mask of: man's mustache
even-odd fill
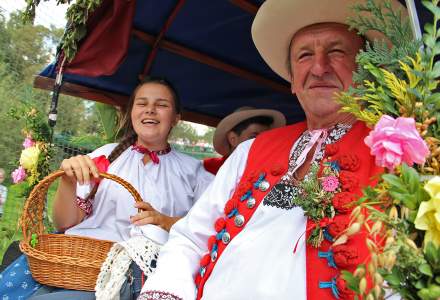
[[[341,88],[341,85],[338,79],[333,76],[327,76],[323,78],[316,78],[316,76],[312,76],[314,77],[309,77],[306,82],[305,87],[309,88],[322,87],[328,87]]]

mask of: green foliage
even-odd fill
[[[341,273],[342,277],[346,282],[348,288],[358,294],[360,293],[359,288],[360,279],[349,272],[345,270],[342,270]],[[357,267],[359,268],[360,267],[364,267],[364,265],[361,265]]]
[[[416,294],[423,300],[438,300],[440,297],[440,286],[438,285],[433,285],[435,284],[431,285],[427,286],[429,287],[423,288]]]
[[[420,96],[424,97],[423,92],[426,84],[433,86],[432,82],[428,83],[416,74],[422,75],[426,67],[422,55],[419,60],[409,58],[416,58],[422,45],[422,41],[413,41],[409,20],[402,18],[401,12],[393,10],[389,1],[380,2],[372,0],[368,0],[365,4],[358,4],[353,7],[360,16],[350,19],[350,26],[363,34],[372,30],[378,31],[385,35],[394,47],[390,47],[385,40],[377,40],[372,43],[368,42],[364,50],[359,53],[357,60],[359,67],[354,76],[354,87],[347,92],[341,94],[339,101],[344,106],[343,111],[352,113],[357,117],[371,125],[375,124],[384,113],[393,116],[412,116],[417,113],[415,101]],[[367,11],[367,15],[360,14]],[[402,81],[398,78],[407,78]]]
[[[440,54],[440,31],[438,27],[440,18],[439,0],[422,1],[423,5],[434,15],[433,24],[427,24],[421,41],[413,41],[408,21],[403,21],[400,12],[393,10],[388,1],[367,0],[366,5],[356,5],[357,16],[351,20],[351,26],[363,34],[373,29],[382,33],[393,43],[392,49],[383,41],[374,41],[372,47],[369,43],[357,57],[359,68],[354,77],[354,87],[347,92],[341,94],[339,100],[343,107],[343,111],[351,113],[373,127],[384,114],[394,117],[414,118],[417,131],[425,141],[430,153],[423,164],[417,165],[413,168],[403,164],[392,173],[383,175],[376,186],[364,191],[364,195],[358,202],[367,213],[355,219],[364,224],[364,229],[369,233],[368,238],[375,246],[369,245],[372,261],[369,265],[367,277],[375,279],[378,271],[389,287],[404,299],[418,299],[431,300],[440,298],[440,248],[429,242],[430,234],[437,234],[439,223],[432,210],[427,212],[419,208],[427,201],[438,200],[436,195],[430,195],[425,191],[426,175],[440,175],[440,145],[440,95],[438,88],[440,73],[440,62],[435,62]],[[383,293],[383,285],[381,280],[376,284],[373,279],[374,291]],[[350,286],[356,291],[352,277],[347,276]],[[372,268],[373,257],[377,258]],[[372,291],[366,291],[372,296]]]
[[[212,144],[214,135],[215,133],[215,128],[213,127],[208,127],[208,129],[204,134],[202,137],[203,140],[207,142]]]
[[[69,23],[61,41],[61,47],[64,52],[65,57],[69,62],[73,59],[78,50],[79,44],[82,38],[86,35],[87,31],[86,23],[89,16],[102,2],[102,0],[78,0],[69,7],[66,14],[66,18]],[[24,21],[33,21],[35,17],[35,13],[36,7],[40,4],[41,0],[27,0],[27,6],[23,15]],[[57,4],[70,4],[73,0],[57,0]]]
[[[104,138],[106,142],[115,142],[117,138],[118,132],[118,116],[116,108],[112,106],[99,102],[95,104],[103,129],[104,133]]]
[[[421,45],[421,42],[415,42],[412,35],[410,23],[402,17],[402,12],[398,10],[396,12],[391,6],[390,1],[379,1],[369,0],[364,4],[357,4],[352,8],[358,13],[359,17],[349,19],[349,23],[351,27],[357,30],[360,34],[364,34],[369,31],[378,31],[385,35],[394,47],[390,47],[386,41],[380,40],[374,40],[372,46],[369,41],[364,50],[358,55],[357,60],[360,66],[366,65],[381,66],[393,73],[401,73],[398,62],[405,61],[408,56],[413,56],[418,50]],[[354,79],[356,83],[362,83],[366,80],[371,79],[370,71],[360,68]],[[366,12],[368,16],[362,15],[362,12]]]
[[[197,133],[195,129],[189,123],[182,121],[180,121],[173,129],[172,131],[169,140],[174,141],[178,139],[182,139],[187,141],[188,142],[193,143],[197,142],[200,138]]]
[[[87,135],[83,135],[85,136],[78,136],[76,137],[72,136],[69,140],[71,146],[78,148],[84,149],[88,152],[90,152],[97,148],[101,147],[102,146],[108,142],[100,136]]]
[[[8,187],[8,195],[6,203],[4,205],[4,212],[2,218],[0,218],[0,261],[1,261],[5,251],[10,244],[14,241],[19,240],[22,238],[21,230],[18,225],[18,222],[21,215],[23,206],[24,204],[26,191],[28,190],[28,186],[26,182],[20,184],[14,185]],[[55,192],[57,188],[57,181],[48,189],[47,206],[48,209],[45,215],[44,223],[50,232],[51,228],[46,225],[51,224],[52,206]]]
[[[440,274],[440,247],[436,247],[432,242],[428,242],[424,249],[424,251],[425,257],[427,261],[432,268],[434,273],[436,274]]]
[[[383,181],[388,184],[388,193],[392,196],[394,200],[394,204],[399,205],[403,205],[408,208],[412,210],[416,210],[419,206],[421,202],[429,199],[429,196],[420,184],[420,177],[416,170],[407,166],[406,164],[403,164],[401,170],[401,175],[399,176],[392,174],[384,174],[382,177]]]
[[[307,179],[303,180],[299,183],[299,187],[301,190],[301,196],[293,198],[292,203],[304,210],[304,215],[306,216],[315,222],[316,226],[312,231],[307,242],[316,247],[320,245],[324,238],[323,233],[323,228],[320,227],[319,223],[324,217],[333,218],[335,215],[335,210],[332,204],[333,192],[328,192],[323,189],[321,185],[322,178],[318,175],[320,167],[318,164],[312,164]],[[322,175],[330,176],[335,176],[335,175],[331,167],[328,166],[323,169]]]
[[[0,167],[5,168],[7,174],[17,167],[17,159],[22,149],[23,136],[21,130],[26,124],[24,119],[11,118],[9,113],[12,109],[18,113],[29,107],[34,107],[40,111],[46,111],[46,105],[48,98],[47,92],[38,91],[32,88],[32,79],[34,74],[41,69],[46,64],[50,57],[50,52],[45,45],[46,41],[55,39],[59,31],[45,28],[40,26],[23,25],[17,13],[12,13],[8,21],[0,14],[0,103],[0,123],[3,124],[3,130],[0,136]],[[6,181],[9,182],[8,176]]]
[[[397,249],[393,249],[397,254],[397,260],[395,265],[390,272],[384,269],[380,270],[384,279],[392,289],[400,294],[405,299],[417,299],[417,293],[421,287],[426,286],[426,282],[430,276],[425,274],[429,272],[426,267],[427,263],[420,251],[417,251],[406,243],[407,235],[398,237],[397,242],[394,246]]]

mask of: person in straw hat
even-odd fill
[[[239,144],[249,139],[255,138],[262,132],[271,129],[280,127],[286,125],[286,120],[283,114],[279,111],[268,109],[257,109],[245,106],[246,107],[241,107],[220,121],[216,129],[213,140],[214,149],[223,157],[208,158],[203,161],[205,169],[215,175],[228,157],[236,148]]]
[[[356,68],[355,57],[366,41],[384,37],[370,31],[363,37],[350,30],[345,21],[354,14],[349,6],[367,0],[266,0],[259,9],[252,26],[252,37],[258,51],[269,66],[280,76],[291,83],[291,91],[297,96],[307,118],[303,122],[262,133],[254,140],[241,143],[219,171],[215,179],[185,218],[177,222],[170,233],[170,238],[162,249],[155,274],[146,281],[139,299],[262,299],[351,299],[355,297],[340,274],[343,270],[354,271],[359,264],[368,262],[369,253],[365,241],[365,232],[358,231],[349,236],[344,232],[348,226],[353,203],[361,192],[362,187],[372,184],[371,178],[381,172],[363,141],[370,131],[365,124],[355,120],[354,116],[339,111],[340,106],[335,100],[335,93],[346,90],[353,84],[352,75]],[[396,0],[390,3],[404,13],[404,7]],[[306,187],[316,188],[312,199]]]

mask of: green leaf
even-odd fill
[[[430,265],[426,263],[425,264],[421,264],[418,268],[421,273],[430,277],[434,276],[433,275],[432,269]]]
[[[402,178],[404,183],[408,186],[409,186],[409,190],[411,193],[415,193],[419,189],[420,183],[419,175],[418,174],[416,170],[410,167],[405,163],[403,163],[402,166]]]
[[[414,285],[414,287],[418,288],[416,289],[421,289],[426,288],[427,284],[426,286],[426,282],[422,279],[419,279]]]
[[[415,195],[406,193],[403,193],[397,192],[393,190],[389,190],[389,194],[396,200],[400,201],[404,205],[409,208],[413,210],[417,208],[417,201]]]
[[[440,296],[440,286],[434,285],[432,285],[427,288],[425,288],[419,291],[417,294],[422,300],[435,300],[439,298]]]
[[[418,205],[417,206],[417,201],[415,195],[411,194],[400,194],[402,195],[400,199],[398,200],[401,200],[405,206],[412,210],[413,210],[417,209]]]
[[[429,23],[425,24],[424,28],[425,32],[431,35],[433,35],[434,31],[434,29],[433,24]]]
[[[360,280],[351,273],[347,271],[343,270],[340,272],[342,273],[342,277],[346,282],[349,289],[354,291],[357,293],[359,293],[359,282]]]
[[[409,212],[408,219],[411,223],[415,223],[414,222],[417,216],[417,211],[415,210],[413,210]]]
[[[434,48],[435,46],[436,41],[434,37],[430,35],[426,34],[423,35],[423,40],[426,45],[430,48]]]
[[[424,252],[425,256],[428,262],[433,265],[437,265],[440,261],[440,248],[436,248],[436,247],[433,242],[429,242],[425,245]]]
[[[435,279],[436,283],[440,284],[440,276],[436,276]]]
[[[422,186],[419,186],[418,189],[414,195],[415,195],[416,202],[419,207],[420,203],[424,201],[428,201],[430,198],[429,194],[424,190]]]
[[[389,274],[383,276],[386,281],[391,285],[397,286],[400,285],[401,280],[401,276],[399,276],[393,269],[393,273]]]
[[[392,286],[399,286],[401,282],[402,282],[404,277],[395,266],[391,271],[391,273],[387,273],[383,274],[382,275],[385,281],[386,281]]]
[[[393,174],[386,174],[382,175],[383,180],[390,185],[390,189],[393,188],[397,190],[398,191],[403,192],[401,193],[407,192],[407,189],[400,178]]]
[[[440,42],[437,42],[433,48],[433,54],[436,55],[440,53]]]
[[[430,11],[431,11],[434,16],[438,19],[440,18],[440,8],[436,6],[430,1],[422,1],[423,5]]]
[[[425,104],[433,104],[437,107],[440,107],[440,93],[436,93],[432,94],[425,99]],[[439,70],[439,75],[435,77],[439,77],[440,75],[440,67]]]
[[[437,61],[434,65],[432,71],[432,75],[435,79],[436,78],[440,76],[440,61]]]
[[[109,142],[114,142],[116,138],[117,132],[117,113],[115,107],[102,103],[97,102],[95,105],[96,105],[97,111],[99,115],[101,123],[103,127],[106,139]]]

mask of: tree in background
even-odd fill
[[[27,107],[31,106],[42,112],[47,112],[50,100],[49,92],[34,89],[32,85],[34,75],[46,66],[53,57],[52,50],[61,38],[63,30],[52,27],[48,29],[40,25],[23,24],[19,13],[12,13],[8,19],[0,13],[0,127],[1,131],[0,138],[0,167],[4,167],[8,175],[17,165],[17,160],[22,149],[22,137],[21,130],[24,125],[23,121],[10,118],[7,113],[13,108]],[[68,137],[86,135],[99,136],[104,131],[100,127],[93,103],[86,105],[86,102],[75,98],[62,95],[59,100],[59,109],[56,133],[62,134]],[[6,180],[10,182],[10,176]]]
[[[197,134],[196,130],[189,123],[182,121],[178,123],[178,125],[174,127],[170,136],[170,141],[175,142],[180,139],[181,140],[185,141],[185,143],[192,144],[197,142],[200,138]]]

